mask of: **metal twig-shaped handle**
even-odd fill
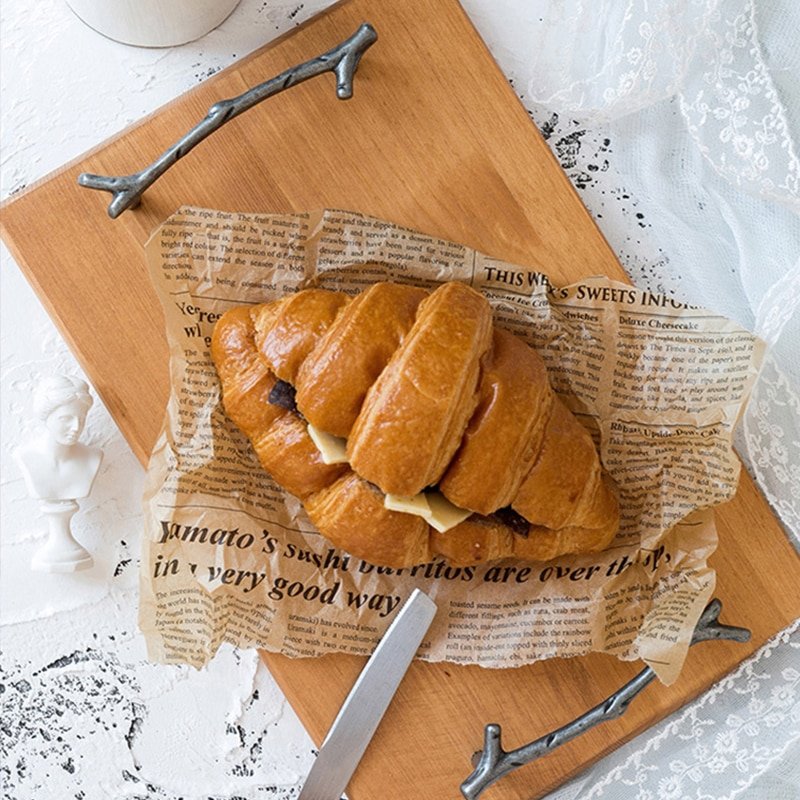
[[[603,702],[564,726],[530,743],[512,751],[503,751],[501,744],[501,727],[495,723],[486,725],[484,733],[484,749],[473,755],[474,772],[461,784],[461,793],[466,800],[476,800],[485,789],[503,776],[551,751],[578,736],[599,723],[622,716],[631,702],[656,676],[651,667],[647,667],[629,682]],[[717,621],[722,607],[720,600],[713,599],[708,605],[699,619],[692,636],[690,646],[703,641],[722,639],[744,642],[750,639],[750,631],[744,628],[723,625]]]
[[[113,196],[108,208],[109,217],[115,218],[129,208],[137,206],[143,193],[172,166],[198,144],[228,121],[268,98],[292,86],[329,71],[335,73],[337,82],[336,92],[339,99],[349,99],[353,93],[353,79],[362,55],[378,38],[373,26],[364,22],[352,36],[319,56],[289,69],[234,98],[217,102],[209,110],[207,116],[149,166],[137,173],[125,176],[105,176],[83,173],[78,178],[78,183],[83,187],[110,192]]]

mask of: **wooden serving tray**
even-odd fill
[[[4,205],[2,235],[139,458],[145,462],[159,431],[168,394],[167,352],[161,311],[147,276],[142,247],[151,230],[182,204],[249,212],[288,212],[329,206],[357,210],[476,248],[491,255],[545,271],[558,284],[601,272],[626,280],[614,256],[456,0],[349,0],[221,73]],[[349,787],[351,800],[459,797],[459,784],[471,772],[470,754],[482,745],[482,728],[489,721],[502,723],[505,747],[513,748],[564,723],[607,696],[642,667],[597,655],[573,660],[552,660],[510,671],[415,662]],[[669,689],[654,683],[620,720],[608,723],[500,781],[483,795],[490,800],[532,800],[699,694],[800,613],[800,560],[749,478],[744,472],[737,497],[718,513],[720,548],[711,561],[718,573],[717,595],[724,603],[723,620],[753,629],[750,644],[710,643],[692,649],[680,679]],[[141,170],[203,116],[209,107],[325,50],[350,35],[363,20],[375,25],[380,39],[365,56],[355,80],[355,98],[344,103],[335,98],[333,76],[326,75],[281,94],[232,121],[175,166],[148,191],[140,208],[112,221],[106,215],[107,195],[79,188],[75,180],[81,171],[115,175]],[[265,653],[262,657],[314,739],[320,742],[364,661],[345,655],[298,661]]]

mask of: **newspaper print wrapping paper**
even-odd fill
[[[762,341],[723,317],[598,276],[567,287],[554,287],[544,275],[390,223],[351,212],[332,210],[290,215],[253,215],[184,207],[154,232],[145,249],[153,281],[163,305],[171,355],[171,394],[162,433],[152,455],[146,482],[140,620],[152,660],[203,665],[224,641],[300,657],[339,652],[368,655],[413,587],[427,591],[441,608],[420,650],[420,657],[499,668],[602,650],[625,660],[643,658],[666,684],[676,680],[695,622],[713,593],[715,576],[707,561],[717,544],[712,508],[734,496],[740,467],[730,441],[763,357]],[[553,387],[596,438],[604,465],[620,486],[621,528],[607,551],[537,563],[503,561],[464,568],[440,560],[406,569],[384,569],[331,547],[309,523],[298,500],[276,486],[259,465],[248,441],[224,415],[217,377],[208,351],[213,324],[225,310],[237,305],[263,303],[311,286],[356,293],[374,282],[391,280],[432,288],[447,280],[465,281],[483,292],[494,308],[495,323],[521,336],[544,357]]]

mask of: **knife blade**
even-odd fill
[[[385,633],[358,677],[327,734],[297,800],[340,800],[352,775],[359,763],[436,613],[437,605],[424,593],[416,588]]]

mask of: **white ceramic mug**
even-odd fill
[[[127,44],[145,47],[163,47],[179,45],[201,37],[222,23],[238,4],[239,0],[67,0],[67,4],[82,21],[108,38]]]

